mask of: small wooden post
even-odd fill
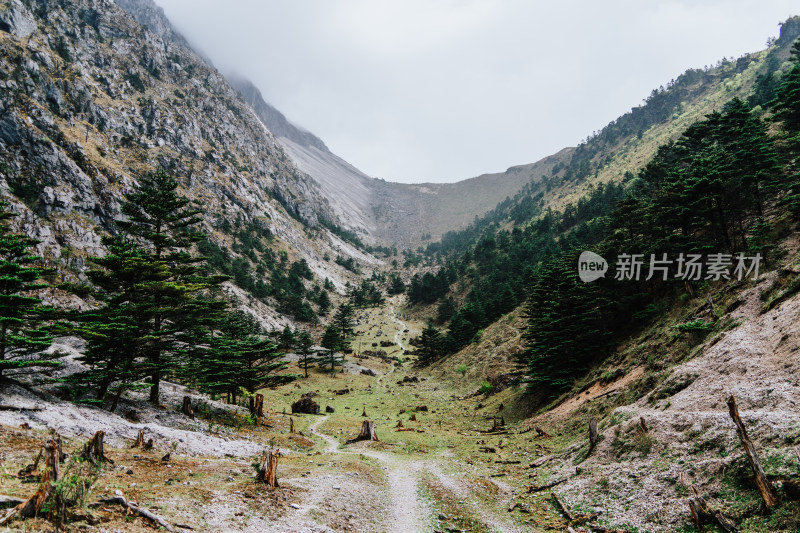
[[[755,448],[747,433],[745,426],[739,414],[738,408],[735,398],[732,394],[727,401],[730,415],[737,428],[737,431],[755,476],[755,482],[767,509],[771,508],[778,503],[778,499],[772,486],[764,472]]]

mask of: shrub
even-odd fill
[[[462,375],[463,376],[465,376],[466,372],[467,372],[468,368],[466,364],[461,364],[456,367],[456,371]]]

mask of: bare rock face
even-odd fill
[[[32,34],[37,28],[37,25],[33,15],[19,0],[13,0],[4,11],[0,12],[0,30],[10,33],[16,37],[21,38],[25,38]]]
[[[151,0],[72,0],[60,3],[43,0],[8,0],[0,4],[0,190],[18,216],[11,227],[41,241],[36,252],[69,281],[83,280],[88,256],[103,255],[102,235],[116,231],[114,220],[121,218],[121,201],[143,175],[161,166],[178,179],[181,193],[204,212],[204,229],[212,243],[233,261],[244,255],[232,247],[242,226],[289,252],[291,262],[304,259],[315,274],[330,277],[337,287],[343,287],[345,275],[328,267],[323,254],[351,253],[326,227],[344,226],[317,183],[298,168],[254,111],[211,64],[192,49]],[[238,298],[260,317],[270,316],[269,325],[279,325],[272,299]]]
[[[304,397],[299,400],[293,403],[291,407],[292,413],[312,414],[316,415],[320,413],[320,407],[318,403],[313,400],[309,397]]]

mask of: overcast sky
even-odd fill
[[[371,176],[402,182],[455,181],[533,161],[579,142],[647,97],[653,89],[672,80],[688,68],[714,64],[723,57],[733,58],[764,48],[768,37],[778,35],[779,23],[800,11],[795,0],[595,1],[469,0],[157,0],[178,30],[205,52],[222,72],[235,71],[253,81],[267,99],[293,122],[320,136],[331,150]]]

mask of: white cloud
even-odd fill
[[[630,0],[538,2],[522,0],[245,0],[224,2],[209,0],[156,0],[179,28],[223,69],[235,69],[258,85],[268,100],[298,124],[320,136],[332,150],[369,174],[399,181],[453,181],[539,159],[578,141],[641,102],[654,89],[687,70],[761,49],[769,36],[777,34],[779,23],[797,12],[794,2],[745,0],[653,1]]]

